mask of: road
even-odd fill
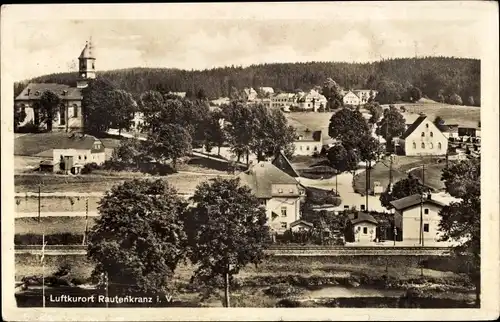
[[[266,249],[265,253],[272,256],[367,256],[394,255],[392,256],[411,255],[418,256],[449,255],[449,248],[445,247],[392,247],[376,246],[372,247],[362,246],[352,246],[348,247],[336,246],[276,246]],[[87,251],[86,246],[82,245],[47,245],[45,249],[45,255],[49,256],[74,255],[86,255]],[[41,245],[15,245],[15,254],[24,254],[41,255]]]

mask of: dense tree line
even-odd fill
[[[324,80],[332,76],[339,85],[346,89],[367,88],[379,91],[379,103],[388,103],[401,100],[415,101],[420,95],[436,100],[460,103],[457,94],[464,104],[478,105],[480,101],[480,60],[443,57],[426,57],[417,59],[405,58],[391,59],[370,63],[320,62],[296,63],[283,63],[252,65],[245,68],[235,66],[196,71],[162,68],[135,68],[98,72],[98,75],[106,77],[119,88],[131,93],[136,98],[145,91],[154,90],[163,93],[182,91],[195,97],[201,95],[211,99],[234,96],[233,88],[241,89],[247,87],[272,86],[275,90],[293,92],[298,89],[307,90],[323,85]],[[42,76],[29,81],[34,82],[61,83],[74,86],[78,73],[61,73]],[[17,83],[14,88],[16,96],[24,86]]]

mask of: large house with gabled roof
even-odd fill
[[[433,155],[437,156],[446,154],[448,149],[448,138],[440,130],[425,114],[421,114],[407,129],[399,139],[399,152],[409,156],[414,156]]]
[[[300,207],[301,201],[305,196],[305,190],[296,179],[278,168],[270,162],[266,161],[260,161],[252,166],[246,171],[242,172],[237,176],[240,180],[241,184],[248,186],[252,192],[261,202],[265,207],[269,225],[272,232],[279,233],[283,233],[292,227],[290,225],[300,219]]]

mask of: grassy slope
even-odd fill
[[[441,172],[444,167],[444,163],[436,164],[436,159],[427,158],[423,159],[415,157],[398,156],[396,161],[393,164],[393,183],[405,178],[409,175],[405,172],[423,164],[428,164],[426,172],[426,184],[432,188],[438,190],[442,189],[444,186],[440,179],[441,179]],[[383,187],[387,187],[389,183],[389,177],[390,167],[388,159],[378,163],[370,170],[370,182],[373,187],[373,182],[377,181],[380,182]],[[360,193],[364,193],[365,191],[366,176],[364,172],[363,173],[356,175],[354,179],[354,189]],[[417,170],[417,174],[421,174]]]

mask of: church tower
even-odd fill
[[[77,88],[84,88],[88,86],[89,80],[95,79],[96,75],[95,68],[95,61],[96,59],[94,55],[93,50],[92,40],[87,41],[85,46],[80,55],[78,59],[79,61],[79,79],[77,82]]]

